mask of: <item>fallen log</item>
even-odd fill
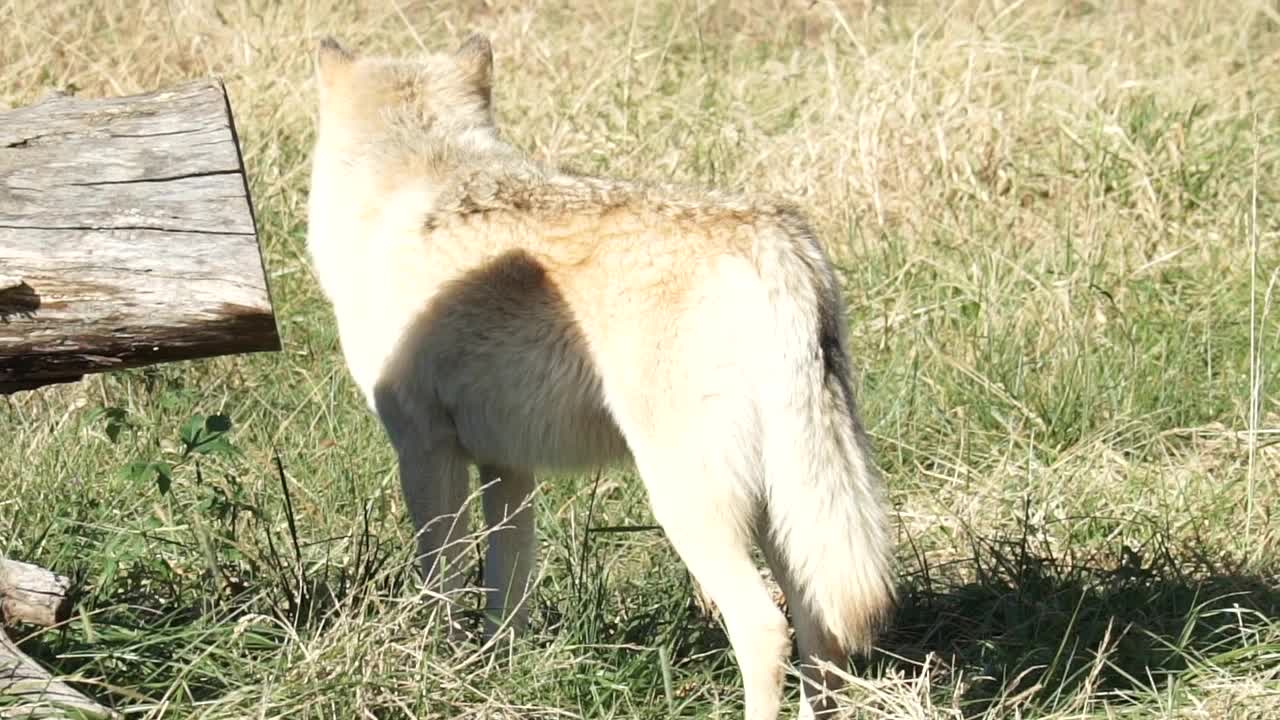
[[[46,626],[65,620],[72,607],[67,593],[71,584],[69,579],[31,564],[0,558],[0,718],[63,718],[67,717],[118,718],[118,714],[51,676],[46,670],[18,648],[3,627],[17,622]]]
[[[219,355],[281,349],[259,247],[255,220],[231,110],[221,81],[197,81],[157,92],[127,97],[89,100],[57,95],[31,106],[0,113],[0,394],[79,379],[83,374]]]

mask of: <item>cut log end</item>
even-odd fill
[[[71,599],[68,594],[71,584],[69,579],[32,564],[6,559],[0,559],[0,619],[6,624],[21,622],[49,626],[66,620],[71,611]]]
[[[47,626],[63,621],[70,615],[71,603],[69,592],[71,581],[36,565],[0,558],[0,624],[0,718],[119,718],[118,714],[50,675],[46,670],[18,648],[5,632],[3,625],[18,622]]]

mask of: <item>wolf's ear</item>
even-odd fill
[[[333,87],[341,78],[345,77],[355,60],[355,54],[343,46],[334,38],[326,35],[319,43],[316,55],[317,77],[322,91],[326,91]]]
[[[455,53],[455,57],[465,78],[475,89],[481,93],[488,103],[491,93],[493,62],[492,48],[489,39],[483,34],[476,33],[469,36]]]

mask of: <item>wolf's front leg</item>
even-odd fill
[[[468,488],[468,464],[465,458],[448,450],[421,448],[400,454],[401,485],[417,537],[421,573],[429,589],[449,595],[459,589],[465,580],[462,555],[471,541],[469,515],[464,505]]]
[[[459,640],[466,636],[453,618],[453,605],[459,601],[457,592],[464,584],[464,552],[471,544],[469,516],[465,504],[468,488],[468,461],[452,448],[418,446],[399,453],[402,488],[417,537],[420,570],[427,589],[444,597],[441,608],[452,639]]]
[[[535,522],[531,496],[535,486],[534,475],[526,470],[482,465],[480,471],[485,519],[489,530],[484,577],[486,589],[485,637],[491,639],[503,621],[516,633],[522,632],[526,625],[529,612],[527,597],[531,576],[536,560]]]
[[[451,606],[457,601],[456,592],[464,585],[463,554],[471,541],[469,517],[465,507],[469,483],[469,461],[457,444],[455,435],[446,414],[432,412],[401,400],[392,391],[380,389],[375,391],[378,415],[397,453],[401,486],[416,535],[421,575],[429,591],[444,596],[442,609],[452,637],[461,638],[463,634],[452,620]]]

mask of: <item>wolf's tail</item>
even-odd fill
[[[871,457],[868,440],[860,424],[850,386],[852,369],[847,355],[842,305],[837,284],[820,245],[800,216],[783,213],[788,232],[756,246],[758,261],[771,297],[777,331],[774,374],[763,389],[763,451],[767,516],[765,544],[786,591],[798,631],[809,627],[809,651],[830,657],[868,650],[895,600],[890,527],[882,483]]]

